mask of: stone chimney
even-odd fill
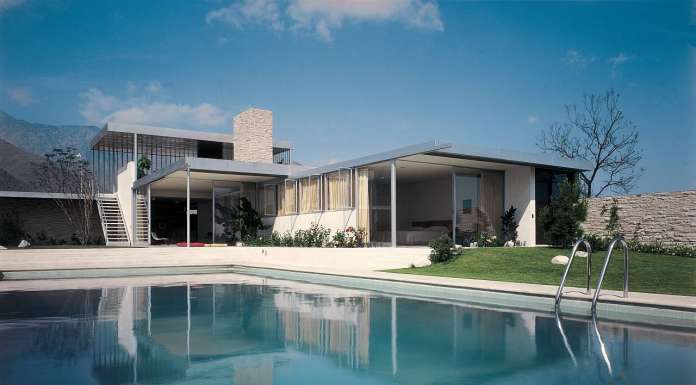
[[[273,163],[273,118],[272,111],[255,108],[250,108],[235,116],[233,120],[234,124],[234,160],[253,162]]]

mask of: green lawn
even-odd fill
[[[408,268],[390,271],[400,273],[477,279],[513,282],[558,285],[565,266],[550,264],[551,258],[556,255],[569,255],[570,250],[547,248],[477,248],[464,250],[461,255],[452,261],[420,268]],[[696,296],[696,258],[680,257],[676,256],[631,252],[629,256],[629,291]],[[623,258],[621,250],[617,248],[614,252],[603,286],[604,289],[622,290],[623,277]],[[585,259],[576,256],[571,269],[566,286],[585,287]],[[594,288],[604,261],[605,251],[593,253],[592,286]]]

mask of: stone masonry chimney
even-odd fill
[[[250,108],[235,116],[233,120],[234,124],[234,160],[253,162],[273,163],[273,111],[255,108]]]

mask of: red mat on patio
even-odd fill
[[[190,247],[204,247],[205,245],[204,243],[198,242],[191,242],[190,245]],[[179,242],[175,244],[177,245],[175,246],[182,247],[186,247],[188,243],[184,242]]]

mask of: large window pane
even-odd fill
[[[353,173],[351,169],[342,169],[335,172],[325,174],[326,187],[325,190],[325,210],[339,210],[351,208],[353,207],[353,185],[352,180]]]
[[[320,176],[310,176],[310,177],[299,179],[300,205],[299,212],[304,213],[316,212],[320,210]]]
[[[369,241],[373,243],[387,243],[391,241],[391,166],[389,162],[385,162],[363,168],[358,170],[358,227],[363,229],[367,232]]]

